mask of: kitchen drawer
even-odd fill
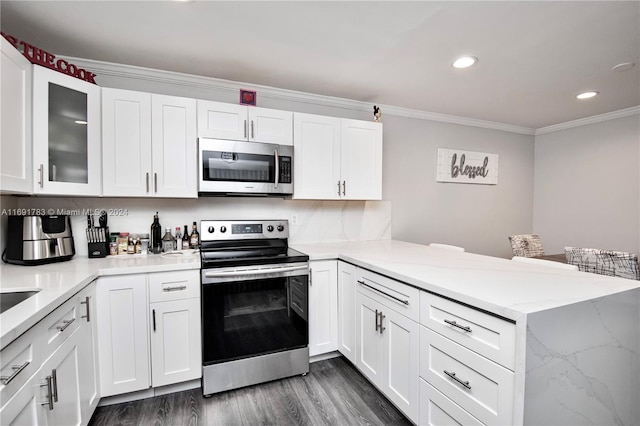
[[[439,426],[446,425],[484,425],[480,421],[471,415],[424,380],[419,378],[419,425]]]
[[[151,303],[200,297],[200,277],[199,270],[186,270],[184,271],[179,271],[148,274],[149,294],[149,302]]]
[[[417,322],[419,318],[420,291],[416,288],[395,280],[361,268],[357,268],[356,278],[358,283],[357,290],[371,298],[381,303],[387,307]]]
[[[454,402],[483,423],[488,424],[513,424],[514,373],[507,369],[469,350],[449,339],[421,325],[420,338],[420,376]]]
[[[41,328],[40,333],[44,336],[43,355],[42,361],[44,361],[77,329],[81,326],[82,316],[86,314],[85,305],[80,305],[74,296],[44,318],[39,324]]]
[[[515,361],[515,339],[516,329],[515,324],[480,311],[426,292],[422,291],[420,295],[420,323],[462,345],[514,371]]]
[[[45,344],[44,334],[40,332],[43,328],[38,323],[6,347],[0,353],[0,359],[1,363],[0,376],[2,376],[2,380],[0,380],[0,407],[4,406],[9,399],[18,391],[39,368],[42,362],[43,348]]]

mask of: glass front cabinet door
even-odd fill
[[[40,66],[34,66],[33,79],[33,143],[34,193],[39,194],[74,195],[88,195],[99,196],[101,191],[101,154],[100,87]]]

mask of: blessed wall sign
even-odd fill
[[[97,84],[94,79],[96,75],[63,59],[56,59],[56,56],[39,48],[17,38],[2,32],[1,35],[28,59],[31,63],[43,66],[56,71],[72,76],[90,83]]]
[[[438,148],[437,171],[437,182],[445,182],[496,185],[498,180],[498,154],[485,153],[470,151],[452,149]]]

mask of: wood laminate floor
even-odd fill
[[[408,425],[412,424],[343,357],[312,363],[307,376],[298,376],[217,394],[204,399],[200,388],[122,404],[100,407],[96,410],[90,422],[89,426],[108,425],[291,425]]]

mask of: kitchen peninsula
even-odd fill
[[[377,288],[386,291],[394,286],[384,286],[384,277],[420,289],[420,350],[419,365],[421,386],[452,386],[447,396],[468,410],[479,414],[474,417],[464,413],[458,418],[474,424],[482,414],[493,423],[523,424],[576,424],[588,419],[593,424],[640,424],[640,285],[638,281],[529,265],[504,259],[390,240],[384,241],[294,245],[295,249],[309,254],[312,268],[315,261],[339,260],[339,298],[341,281],[340,264],[353,265],[364,272],[355,276],[366,278],[356,286],[373,285],[366,279],[368,271],[381,275]],[[463,351],[462,345],[495,361],[494,368],[513,371],[513,387],[508,383],[475,390],[467,389],[452,379],[432,370],[443,347],[450,347],[458,353]],[[493,347],[484,351],[482,342],[473,342],[466,331],[459,328],[465,310],[467,321],[475,331],[497,318],[505,333],[489,332],[478,339]],[[456,363],[453,356],[440,364],[446,366],[457,365],[463,371],[474,374],[464,363]],[[420,424],[427,423],[423,407],[432,403],[423,401],[422,387],[420,393]],[[425,345],[423,341],[430,334],[444,341],[439,345]],[[513,414],[511,419],[500,418],[500,411],[505,409],[506,400],[513,404],[506,411]],[[358,304],[356,322],[366,316],[366,306]],[[442,315],[458,318],[456,325],[444,324]],[[355,346],[367,347],[366,339],[361,338]],[[515,324],[514,336],[509,335],[508,324]],[[502,401],[499,396],[507,387],[510,392]],[[355,363],[362,362],[362,348]],[[430,301],[434,296],[440,301],[439,305]],[[342,353],[343,340],[342,335],[338,344]],[[498,395],[479,395],[482,391]],[[441,405],[452,403],[447,397]],[[461,407],[452,407],[450,414]],[[427,351],[431,358],[424,359]]]

